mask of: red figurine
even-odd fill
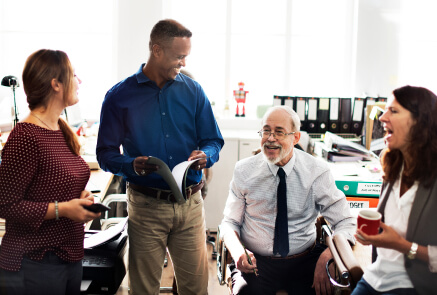
[[[242,89],[244,88],[244,82],[239,82],[241,83],[238,83],[239,87],[239,90],[234,90],[234,97],[237,103],[236,114],[235,116],[238,117],[245,117],[245,110],[246,94],[249,92]]]

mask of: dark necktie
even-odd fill
[[[278,173],[280,180],[279,185],[277,191],[277,215],[275,225],[275,233],[273,249],[273,255],[279,254],[283,257],[287,256],[289,252],[288,226],[287,206],[286,185],[286,176],[284,170],[281,168],[279,168]]]

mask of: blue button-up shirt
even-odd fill
[[[126,181],[145,186],[163,189],[170,189],[165,181],[157,173],[152,173],[145,177],[137,176],[132,165],[135,158],[139,156],[152,156],[162,159],[171,169],[179,163],[187,160],[193,150],[202,150],[208,157],[206,168],[211,167],[219,158],[219,153],[224,143],[223,139],[214,117],[210,103],[199,83],[182,74],[178,75],[175,80],[168,80],[161,90],[155,82],[146,77],[142,71],[144,63],[136,73],[115,85],[107,92],[102,106],[97,146],[97,158],[101,168],[114,174],[123,176]],[[187,186],[199,182],[201,178],[201,172],[190,169],[187,176]]]

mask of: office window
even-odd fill
[[[137,70],[138,64],[145,61],[146,49],[126,50],[126,40],[147,40],[152,21],[164,18],[174,18],[193,31],[192,51],[187,61],[187,68],[202,85],[211,101],[215,102],[219,117],[227,100],[230,105],[230,115],[236,111],[233,90],[238,89],[238,82],[244,82],[247,95],[246,114],[255,117],[257,105],[271,105],[273,95],[322,96],[348,97],[368,95],[387,95],[394,87],[407,84],[425,86],[435,91],[437,59],[435,53],[437,49],[436,20],[432,13],[437,9],[437,4],[427,0],[405,1],[313,0],[276,0],[268,2],[257,0],[227,0],[215,1],[193,0],[163,0],[159,2],[152,0],[80,0],[73,2],[49,0],[18,0],[12,1],[0,0],[0,78],[9,75],[17,76],[21,83],[21,73],[25,60],[30,53],[41,48],[61,49],[68,53],[83,83],[80,90],[80,107],[83,117],[93,120],[99,118],[101,104],[107,90],[121,79]],[[0,86],[0,125],[11,122],[10,109],[12,98],[12,89]],[[16,89],[21,119],[27,111],[27,105],[22,87]],[[131,23],[132,11],[139,11],[142,17]],[[128,74],[119,75],[121,66],[126,64]],[[128,52],[128,64],[123,52]]]
[[[225,94],[225,86],[227,82],[226,68],[227,66],[227,1],[213,1],[191,0],[177,1],[179,0],[163,0],[163,18],[171,18],[179,21],[193,32],[191,53],[189,57],[188,55],[186,68],[203,87],[209,99],[218,105],[224,100]]]
[[[353,1],[347,0],[343,1],[293,1],[293,6],[291,10],[291,48],[287,53],[290,57],[289,69],[291,73],[287,91],[293,95],[304,96],[331,96],[335,97],[351,95],[351,86],[353,35]]]
[[[22,71],[27,57],[33,52],[42,48],[62,50],[67,53],[76,70],[77,75],[82,79],[79,96],[81,100],[79,104],[83,118],[98,118],[100,107],[106,91],[111,87],[114,82],[112,78],[113,44],[113,11],[114,1],[102,0],[78,0],[73,2],[69,1],[45,0],[16,0],[12,1],[0,0],[0,78],[10,74],[16,76],[21,84]],[[11,115],[12,90],[6,87],[0,87],[0,124],[6,124],[11,122]],[[22,85],[17,89],[16,96],[21,120],[28,112],[28,107]]]
[[[267,105],[272,104],[273,95],[326,95],[341,96],[350,91],[352,45],[353,5],[347,0],[336,1],[316,0],[281,0],[266,2],[261,0],[211,1],[194,0],[188,1],[166,0],[164,7],[164,17],[175,18],[193,31],[193,49],[187,65],[202,85],[210,99],[215,102],[218,109],[222,110],[227,99],[231,107],[231,114],[236,110],[232,91],[237,89],[240,81],[245,83],[245,90],[248,90],[246,106],[247,114],[255,116],[257,105]]]

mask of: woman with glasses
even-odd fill
[[[436,294],[437,290],[437,142],[437,96],[426,88],[408,86],[404,86],[393,91],[393,95],[386,105],[386,111],[380,118],[386,132],[385,139],[387,147],[382,154],[381,160],[384,173],[384,183],[378,207],[378,211],[383,215],[380,234],[371,236],[358,229],[355,238],[364,245],[373,245],[377,255],[376,260],[365,270],[364,275],[354,290],[353,295],[370,294]]]
[[[98,217],[101,213],[93,213],[82,207],[93,204],[93,196],[85,188],[90,175],[89,167],[79,154],[80,147],[77,137],[60,115],[65,108],[78,102],[78,91],[81,80],[75,75],[74,70],[65,52],[42,49],[30,55],[25,64],[23,72],[23,84],[30,110],[30,114],[13,129],[3,150],[0,168],[0,217],[6,219],[6,232],[2,240],[0,252],[0,294],[17,295],[79,294],[82,277],[82,267],[84,231],[84,224]]]

